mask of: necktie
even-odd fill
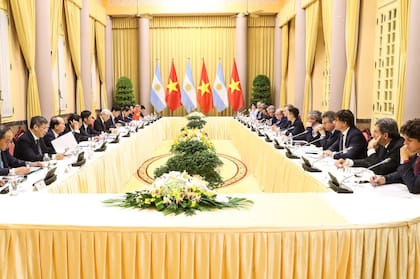
[[[345,136],[343,133],[341,136],[340,149],[340,151],[344,150],[345,146]]]
[[[0,168],[4,168],[4,165],[2,156],[0,156]]]
[[[420,174],[420,156],[417,156],[417,158],[414,165],[414,175],[416,176]]]
[[[35,140],[35,142],[37,147],[38,155],[42,155],[42,151],[40,146],[39,139]]]

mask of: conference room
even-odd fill
[[[420,43],[415,31],[420,3],[395,0],[358,1],[306,0],[160,1],[140,0],[60,0],[38,1],[0,0],[0,88],[1,92],[0,135],[1,162],[0,205],[0,278],[418,278],[420,274],[420,219],[418,155],[420,151],[419,104],[417,69]]]

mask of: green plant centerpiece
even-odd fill
[[[192,177],[185,172],[177,172],[173,171],[165,174],[156,179],[152,185],[144,189],[128,193],[124,197],[105,200],[103,202],[112,206],[116,206],[130,208],[147,209],[151,208],[162,212],[166,215],[171,214],[177,215],[183,213],[187,215],[192,215],[199,211],[207,211],[226,208],[245,208],[250,206],[254,203],[250,200],[242,197],[231,197],[219,194],[210,189],[206,186],[206,182],[196,177]]]
[[[134,94],[133,85],[131,81],[128,77],[124,76],[123,76],[118,79],[118,80],[116,84],[116,92],[114,102],[114,106],[116,106],[122,108],[135,104],[135,98]]]
[[[175,139],[171,147],[170,151],[174,156],[169,159],[166,164],[156,169],[154,173],[156,179],[165,173],[172,171],[177,171],[181,172],[186,171],[189,175],[202,177],[208,184],[209,188],[213,189],[221,186],[223,182],[222,178],[217,170],[223,163],[217,155],[213,144],[210,140],[206,132],[202,129],[206,122],[204,119],[204,115],[200,113],[192,113],[186,117],[189,121],[186,127],[182,128],[180,133]]]
[[[254,78],[253,82],[251,103],[254,103],[261,102],[265,104],[271,104],[271,89],[270,82],[269,78],[265,75],[258,75]]]

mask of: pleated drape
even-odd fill
[[[100,90],[101,94],[100,94],[102,102],[102,107],[106,108],[110,108],[108,106],[108,100],[106,91],[105,70],[105,25],[104,25],[99,21],[95,21],[95,36],[96,44],[97,64],[99,73],[100,83]]]
[[[82,84],[81,79],[81,66],[80,33],[80,17],[81,3],[78,3],[78,1],[70,0],[64,0],[66,24],[67,35],[69,43],[70,52],[74,70],[76,75],[77,80],[76,85],[76,111],[79,113],[85,109],[85,104]]]
[[[347,66],[344,87],[342,101],[342,109],[349,109],[351,100],[352,93],[355,89],[355,79],[354,70],[357,51],[357,38],[358,34],[359,18],[360,0],[346,0],[346,50]]]
[[[303,117],[306,117],[306,114],[310,111],[311,107],[312,90],[311,86],[312,78],[312,73],[314,64],[316,47],[318,30],[319,18],[319,0],[311,2],[313,3],[305,8],[306,29],[305,40],[306,45],[305,52],[305,66],[306,70],[305,79],[304,100],[303,105]]]
[[[182,16],[178,17],[154,17],[150,22],[150,60],[151,78],[153,78],[153,73],[155,66],[156,59],[159,60],[160,68],[164,85],[167,83],[170,68],[170,64],[173,58],[176,69],[178,78],[178,82],[182,83],[185,72],[187,59],[190,58],[191,68],[195,85],[199,84],[202,63],[202,59],[204,58],[210,83],[213,84],[219,59],[221,60],[225,81],[229,82],[235,51],[235,19],[229,16],[221,16],[185,17]],[[171,113],[168,109],[163,110],[162,115],[184,115],[187,113],[183,107]],[[220,113],[213,109],[207,114],[211,116],[216,115],[232,115],[232,110],[229,108]]]
[[[138,18],[112,18],[112,29],[113,51],[113,57],[114,87],[118,80],[122,76],[127,76],[132,81],[134,93],[137,101],[139,98],[138,90],[139,86],[139,51]]]
[[[399,63],[398,80],[397,95],[396,93],[398,106],[395,114],[395,118],[398,124],[401,125],[403,124],[404,105],[405,94],[406,76],[407,53],[408,43],[408,32],[409,14],[410,0],[400,0],[398,8],[399,16],[399,23],[398,25],[400,37],[400,52]]]
[[[326,60],[326,70],[325,68],[326,73],[324,76],[324,80],[325,84],[330,84],[331,62],[331,55],[332,33],[332,0],[322,0],[321,3],[322,25],[323,29]],[[325,86],[326,89],[323,95],[323,103],[325,110],[329,110],[330,88]]]
[[[256,18],[252,17],[248,17],[248,59],[247,63],[248,73],[248,79],[247,90],[248,94],[247,99],[249,104],[252,96],[252,84],[255,77],[261,74],[268,76],[271,82],[274,77],[274,40],[275,16],[261,16]],[[271,101],[274,101],[274,93],[273,86],[271,86]]]
[[[29,120],[34,116],[41,115],[41,110],[35,68],[35,1],[33,0],[24,1],[16,0],[10,0],[11,13],[12,13],[17,32],[18,41],[29,73],[27,93],[27,119]]]
[[[59,86],[58,67],[59,67],[57,62],[58,56],[58,49],[60,29],[60,23],[62,16],[63,2],[62,0],[50,1],[50,36],[51,44],[50,42],[51,48],[51,68],[56,69],[57,73],[57,76],[52,78],[52,90],[53,110],[55,115],[58,110],[58,104],[57,100],[59,97],[57,93]],[[54,81],[54,78],[58,81],[56,85]],[[55,73],[55,71],[53,69],[53,73]]]
[[[280,101],[279,106],[283,108],[286,104],[287,98],[287,73],[288,69],[289,39],[289,24],[288,22],[282,26],[281,27],[281,32],[282,36],[281,40],[281,80]]]
[[[8,1],[6,0],[0,0],[0,9],[5,10],[3,11],[8,11]]]
[[[90,28],[89,37],[89,45],[91,64],[91,69],[93,66],[92,64],[95,60],[95,21],[93,18],[89,17],[89,30]],[[99,98],[97,98],[97,95],[96,88],[94,88],[94,84],[92,82],[90,90],[91,106],[90,111],[94,112],[98,106],[97,105],[98,100],[99,102]],[[92,75],[92,71],[90,71],[91,73],[91,79],[95,79],[97,77]]]

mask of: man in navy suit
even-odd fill
[[[109,129],[112,127],[108,127],[108,122],[111,117],[111,111],[108,109],[103,109],[95,120],[94,123],[94,129],[99,132],[109,132]]]
[[[359,129],[355,125],[355,121],[353,113],[349,110],[343,109],[345,110],[339,110],[336,114],[336,119],[335,123],[336,129],[340,130],[342,134],[340,138],[338,149],[340,153],[334,154],[333,158],[336,159],[346,158],[355,159],[362,159],[366,157],[367,142],[365,138]]]
[[[19,159],[32,162],[39,161],[43,161],[43,152],[46,148],[43,139],[48,130],[48,121],[45,117],[41,116],[35,116],[31,118],[29,129],[17,140],[14,152],[14,156]]]
[[[400,131],[405,140],[404,145],[400,150],[400,165],[395,172],[384,176],[375,176],[371,178],[371,183],[374,185],[379,185],[395,183],[404,183],[407,187],[410,193],[416,194],[420,194],[420,118],[415,118],[417,119],[407,121],[402,127]]]
[[[80,127],[80,132],[83,137],[95,137],[101,134],[93,128],[93,124],[95,120],[95,118],[89,110],[83,110],[80,115],[82,120],[82,124]]]
[[[287,116],[289,121],[289,123],[286,129],[286,136],[290,135],[295,136],[305,131],[305,129],[299,115],[299,109],[295,107],[291,106],[292,107],[288,107],[288,112]],[[303,140],[304,138],[305,140],[305,135],[301,135]],[[297,139],[301,139],[299,138],[294,138]]]
[[[367,152],[368,157],[365,159],[358,159],[354,160],[348,159],[339,159],[336,163],[338,167],[346,166],[363,167],[367,168],[379,163],[389,158],[389,162],[386,162],[371,169],[377,174],[384,175],[394,172],[400,164],[400,149],[404,144],[404,139],[399,135],[398,126],[395,120],[390,118],[382,118],[377,121],[374,126],[373,137],[369,142]]]
[[[322,114],[322,128],[321,126],[318,132],[319,132],[321,136],[320,145],[323,149],[324,150],[328,150],[331,152],[338,151],[340,136],[341,138],[341,132],[335,128],[335,125],[336,113],[332,111],[327,111]]]
[[[0,127],[0,156],[1,154],[0,163],[0,176],[15,175],[24,175],[29,173],[29,168],[25,168],[25,161],[17,159],[10,154],[8,148],[12,141],[13,137],[13,133],[10,128],[2,125]]]
[[[43,153],[47,153],[52,154],[56,153],[54,148],[51,142],[57,138],[62,135],[66,127],[65,124],[63,117],[55,116],[50,119],[49,129],[45,136],[44,135],[45,150],[43,150]]]

